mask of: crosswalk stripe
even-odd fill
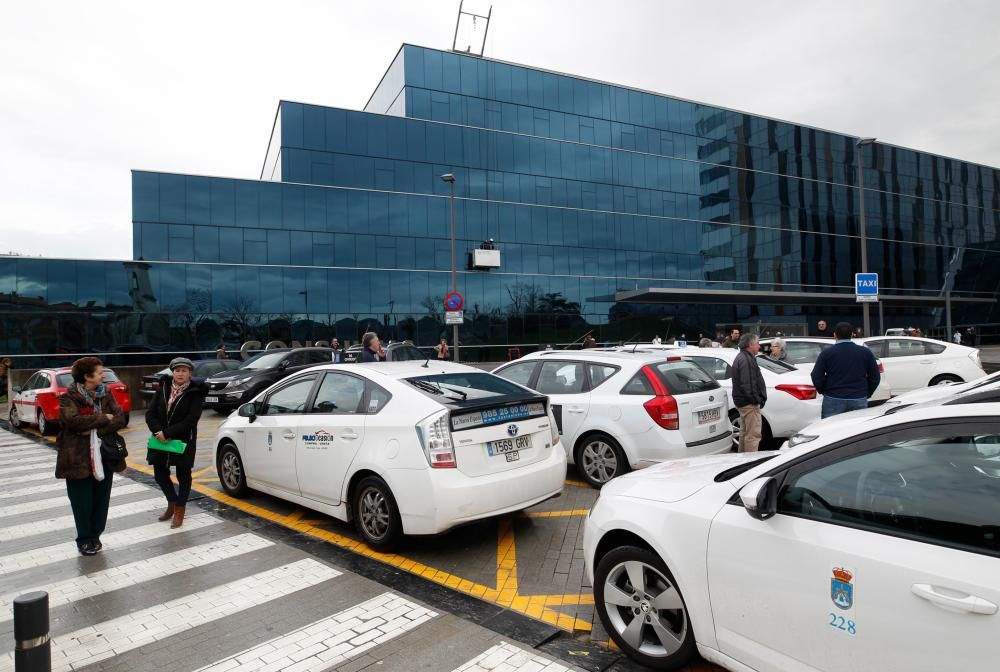
[[[4,486],[41,480],[45,479],[54,478],[54,468],[51,466],[43,471],[23,475],[1,478],[0,479],[0,486]]]
[[[75,527],[74,515],[70,514],[46,520],[38,521],[5,527],[0,527],[0,542],[4,542],[45,533]],[[161,495],[138,501],[110,507],[107,518],[109,520],[165,507],[165,499]]]
[[[65,496],[56,497],[17,504],[11,504],[0,508],[0,526],[3,522],[3,518],[28,513],[32,513],[53,508],[69,507],[69,499]],[[144,492],[152,492],[153,490],[147,486],[134,482],[118,486],[113,485],[111,493],[112,498]]]
[[[9,441],[0,443],[0,449],[6,454],[11,453],[24,452],[29,450],[34,451],[40,451],[44,448],[34,441],[23,440]]]
[[[27,589],[22,589],[0,597],[0,624],[13,618],[11,606],[17,596],[35,590],[48,591],[50,608],[131,586],[219,561],[236,557],[274,545],[271,541],[248,532],[228,538],[199,545],[58,582],[53,584]]]
[[[313,559],[306,559],[182,597],[54,638],[51,645],[52,672],[65,672],[111,658],[154,642],[288,595],[340,576],[340,572]],[[13,671],[13,653],[8,653],[0,661],[0,672]]]
[[[226,672],[239,669],[256,670],[282,670],[286,672],[322,672],[404,633],[437,616],[434,612],[395,594],[387,592],[341,612],[198,669],[196,672]]]
[[[6,460],[16,460],[35,457],[50,456],[54,457],[56,452],[52,450],[48,450],[38,446],[32,445],[30,446],[18,447],[14,449],[0,447],[0,455]]]
[[[53,453],[42,455],[31,455],[20,458],[13,458],[0,460],[0,470],[6,471],[8,466],[13,466],[33,464],[48,463],[54,462],[56,455]]]
[[[185,518],[183,528],[171,529],[169,525],[158,521],[145,525],[102,535],[102,542],[105,548],[104,553],[166,536],[218,524],[222,521],[207,514],[196,514]],[[28,550],[0,557],[0,576],[21,570],[38,567],[48,564],[77,557],[79,553],[74,540],[45,547]]]
[[[27,463],[19,463],[14,466],[3,467],[2,472],[4,475],[25,472],[40,471],[44,470],[47,474],[51,473],[52,466],[54,466],[54,460],[48,459],[49,460]]]
[[[39,485],[29,485],[22,488],[11,490],[4,489],[0,494],[0,500],[19,498],[36,494],[53,491],[66,491],[65,479],[54,479],[51,483],[47,483]],[[115,475],[115,483],[121,483],[128,479]]]
[[[507,672],[571,672],[575,669],[551,660],[531,651],[527,651],[506,642],[501,642],[454,670],[453,672],[484,672],[488,670],[501,670]]]

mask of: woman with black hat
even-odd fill
[[[162,376],[159,390],[152,400],[145,416],[146,422],[156,441],[150,440],[150,448],[147,452],[147,462],[154,467],[154,477],[167,499],[167,509],[159,518],[160,522],[172,519],[171,528],[182,526],[187,501],[192,485],[192,469],[195,461],[197,429],[206,393],[206,388],[202,379],[192,380],[194,366],[189,358],[179,357],[170,361],[171,376]],[[157,448],[157,441],[164,445],[176,440],[185,445],[183,452],[179,453]],[[175,467],[179,487],[175,490],[170,474],[170,466]]]

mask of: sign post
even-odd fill
[[[879,286],[877,273],[855,273],[855,290],[857,303],[875,303],[879,302]],[[871,334],[865,334],[867,337]]]

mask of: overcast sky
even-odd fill
[[[258,179],[277,103],[280,98],[361,110],[402,42],[450,49],[459,0],[323,1],[184,0],[127,2],[7,1],[0,10],[0,250],[41,256],[122,259],[131,257],[131,168]],[[993,0],[614,0],[495,0],[485,55],[761,114],[1000,167],[1000,3]],[[488,7],[488,0],[467,0],[466,7]]]

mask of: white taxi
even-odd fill
[[[546,398],[489,373],[458,364],[407,361],[370,364],[333,364],[307,369],[277,383],[225,420],[215,440],[215,462],[222,486],[229,495],[244,496],[251,488],[347,521],[352,521],[369,546],[389,548],[407,534],[435,534],[465,522],[524,509],[561,493],[566,475],[566,460]]]
[[[697,653],[730,670],[845,672],[851,670],[905,671],[994,669],[996,662],[995,642],[1000,629],[1000,403],[974,402],[904,410],[854,426],[840,426],[797,448],[765,455],[750,453],[678,460],[618,478],[606,485],[584,526],[584,552],[598,614],[614,641],[632,658],[657,669],[679,669]]]

